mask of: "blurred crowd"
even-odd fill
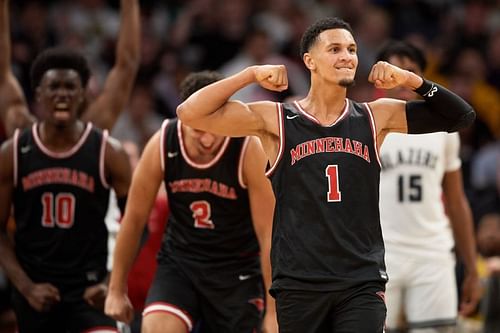
[[[286,64],[289,76],[289,90],[278,94],[252,86],[242,90],[236,98],[246,102],[265,99],[278,101],[306,95],[309,84],[309,75],[299,56],[298,47],[301,35],[307,26],[318,18],[326,16],[340,16],[352,25],[358,46],[359,64],[355,87],[349,89],[350,97],[360,102],[372,100],[379,92],[366,80],[379,46],[391,39],[404,39],[425,50],[429,63],[426,77],[448,87],[472,104],[477,113],[477,119],[473,127],[461,133],[464,181],[477,226],[485,214],[499,213],[500,167],[500,0],[271,0],[142,0],[141,5],[142,16],[141,63],[135,86],[126,111],[122,114],[111,134],[120,140],[133,142],[142,148],[152,134],[159,129],[162,119],[175,117],[175,110],[180,101],[178,87],[181,80],[190,72],[205,69],[217,70],[228,76],[252,64]],[[20,81],[27,97],[33,99],[29,81],[29,68],[32,61],[41,50],[56,45],[63,45],[82,50],[90,63],[94,74],[90,84],[90,98],[102,88],[103,79],[113,62],[115,40],[119,26],[118,0],[16,0],[11,5],[12,56],[14,73]],[[0,132],[0,142],[6,138]]]
[[[281,100],[287,97],[305,95],[308,84],[308,75],[298,54],[298,46],[302,32],[313,21],[323,16],[340,16],[352,25],[357,39],[360,63],[357,75],[357,85],[350,92],[351,96],[360,101],[371,100],[376,93],[366,79],[378,48],[388,39],[406,39],[425,50],[430,63],[426,77],[450,87],[474,106],[479,116],[477,126],[462,139],[471,153],[477,153],[482,146],[500,136],[500,3],[494,0],[426,0],[354,0],[350,1],[330,0],[273,0],[213,0],[161,1],[141,0],[142,20],[142,45],[141,65],[135,89],[127,111],[117,126],[114,134],[120,138],[133,140],[141,146],[160,124],[159,119],[174,117],[176,107],[179,102],[178,83],[192,70],[213,69],[229,76],[250,64],[287,64],[291,88],[277,96],[252,87],[241,93],[237,98],[250,101],[266,98]],[[91,93],[99,90],[103,79],[113,61],[114,44],[119,24],[118,1],[92,0],[59,1],[21,0],[12,4],[13,64],[15,73],[22,83],[27,96],[32,97],[29,82],[29,66],[36,55],[48,46],[64,45],[83,51],[91,63],[94,76],[91,83]]]

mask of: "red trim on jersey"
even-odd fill
[[[17,186],[18,170],[18,155],[17,150],[18,146],[19,134],[19,129],[16,129],[13,136],[13,184],[15,188]]]
[[[103,130],[102,137],[102,141],[100,150],[99,163],[99,172],[102,185],[103,184],[104,188],[108,189],[111,187],[110,186],[106,179],[105,168],[105,153],[106,149],[107,141],[109,134],[108,130]]]
[[[165,142],[166,132],[166,128],[169,122],[169,119],[165,119],[167,120],[164,120],[161,126],[160,139],[160,156],[161,168],[164,174],[165,170],[165,146],[164,148]]]
[[[281,103],[276,103],[276,107],[278,116],[279,136],[279,147],[275,162],[271,165],[271,167],[266,171],[265,176],[270,177],[276,168],[283,155],[285,144],[285,131],[284,122],[283,115],[284,117],[283,111],[283,107]]]
[[[188,333],[193,329],[193,321],[190,315],[185,311],[176,306],[169,303],[163,302],[154,302],[146,306],[142,314],[143,318],[144,317],[149,314],[157,312],[166,312],[171,314],[179,318],[186,326]]]
[[[348,114],[349,108],[349,101],[346,97],[345,101],[346,101],[344,109],[339,117],[331,124],[326,125],[322,125],[318,119],[314,116],[306,112],[297,101],[294,101],[294,103],[297,108],[305,117],[323,127],[331,127],[335,125],[340,121]]]
[[[117,329],[113,327],[101,326],[97,326],[99,327],[93,327],[82,332],[85,333],[114,333],[119,332],[118,329]]]
[[[377,137],[376,124],[374,119],[373,112],[368,104],[369,103],[363,103],[365,106],[370,119],[370,124],[374,141],[374,148],[377,161],[380,167],[381,167],[381,163],[379,155],[379,149],[377,141]]]
[[[250,139],[250,137],[246,137],[242,146],[238,165],[238,179],[240,186],[244,189],[248,188],[247,187],[247,186],[244,182],[243,174],[244,162],[245,157],[248,146]]]
[[[385,292],[383,291],[380,291],[376,292],[376,296],[377,294],[384,302],[385,303],[386,303],[385,296]]]
[[[217,154],[212,160],[207,163],[203,164],[197,163],[190,159],[190,158],[186,151],[182,136],[182,129],[181,122],[182,121],[178,120],[178,133],[179,141],[181,149],[181,152],[186,162],[192,167],[199,169],[206,169],[211,167],[217,163],[223,155],[225,151],[228,146],[230,139],[230,137],[226,137]]]
[[[62,152],[55,152],[45,147],[41,139],[38,134],[36,122],[32,127],[32,131],[34,139],[37,145],[43,153],[51,157],[60,159],[69,157],[77,152],[79,148],[83,145],[89,134],[92,128],[92,124],[88,123],[82,135],[77,143],[73,147],[66,151]]]

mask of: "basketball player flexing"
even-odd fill
[[[77,119],[86,104],[85,91],[90,73],[85,59],[78,53],[61,49],[49,49],[38,56],[32,67],[31,76],[36,98],[44,117],[42,121],[23,131],[16,131],[13,138],[5,143],[0,151],[0,250],[2,254],[0,261],[15,288],[13,302],[18,319],[20,332],[46,332],[116,331],[114,320],[104,315],[102,309],[106,288],[107,231],[104,222],[110,187],[115,190],[123,207],[130,180],[130,169],[127,156],[118,143],[93,126]],[[139,8],[137,0],[122,0],[122,25],[119,44],[120,55],[101,96],[85,110],[105,126],[114,122],[115,114],[105,114],[108,110],[119,112],[116,108],[125,103],[132,83],[121,83],[126,79],[133,80],[137,66],[138,54]],[[24,119],[20,125],[31,122],[19,84],[2,57],[0,94],[4,113],[8,119]],[[0,36],[1,44],[11,51],[8,39],[8,1],[1,0],[0,15],[2,19]],[[11,210],[13,204],[16,223],[15,244],[11,243],[6,234],[6,222]],[[125,33],[133,42],[124,42]],[[96,108],[106,111],[100,114]],[[6,55],[10,60],[10,51]]]
[[[116,49],[116,60],[108,75],[103,87],[102,91],[94,101],[82,104],[82,121],[92,121],[96,127],[110,130],[128,101],[139,65],[140,51],[140,23],[139,6],[137,0],[121,0],[121,24]],[[10,137],[16,128],[26,128],[32,125],[35,119],[29,111],[24,94],[19,83],[11,70],[11,50],[9,26],[8,7],[9,0],[0,0],[0,118],[4,124],[8,138]]]
[[[460,143],[458,133],[449,134],[442,132],[422,135],[407,135],[392,133],[387,136],[381,148],[382,167],[380,189],[380,206],[381,222],[385,245],[387,270],[391,278],[388,283],[386,292],[387,310],[387,332],[396,331],[400,312],[404,310],[410,332],[454,332],[458,308],[455,272],[455,259],[452,249],[455,243],[465,265],[466,276],[463,283],[460,310],[463,315],[472,314],[480,298],[478,274],[476,267],[476,249],[471,211],[464,193],[459,154]],[[422,76],[426,65],[425,57],[419,49],[405,42],[390,42],[379,51],[378,60],[385,61]],[[386,96],[406,100],[419,98],[413,91],[401,88],[386,91]]]
[[[271,243],[272,215],[274,200],[271,185],[265,174],[266,158],[258,140],[254,137],[242,138],[232,138],[214,135],[188,127],[178,120],[164,121],[161,129],[149,141],[134,174],[128,203],[117,240],[109,292],[106,302],[106,313],[116,319],[127,322],[131,320],[133,313],[126,291],[126,278],[134,259],[141,234],[160,185],[164,180],[171,214],[169,218],[163,243],[158,256],[158,268],[147,298],[143,315],[142,331],[146,333],[155,332],[189,332],[201,320],[203,324],[203,332],[222,333],[239,332],[243,333],[260,332],[264,303],[263,276],[268,288],[270,283],[269,249]],[[202,87],[221,79],[219,74],[212,72],[200,72],[189,75],[181,85],[181,96],[183,100]],[[273,298],[267,297],[266,303],[267,307],[263,323],[263,332],[278,332]],[[259,262],[259,244],[262,261],[262,276]]]
[[[252,83],[258,83],[265,88],[281,91],[287,88],[287,74],[284,66],[252,66],[228,78],[207,86],[191,96],[177,108],[180,121],[199,130],[230,136],[256,135],[260,138],[270,163],[268,174],[271,178],[276,200],[272,248],[273,281],[271,290],[275,298],[280,332],[382,332],[386,311],[383,294],[387,278],[384,262],[384,249],[380,225],[378,201],[380,168],[378,150],[388,132],[418,133],[444,130],[453,131],[469,125],[475,117],[473,109],[459,97],[439,85],[425,80],[413,73],[384,62],[379,62],[373,66],[368,79],[378,88],[391,89],[397,86],[406,86],[424,96],[424,101],[404,101],[392,99],[381,99],[362,104],[346,99],[346,90],[353,82],[358,62],[356,44],[349,25],[338,18],[328,18],[312,24],[303,35],[301,49],[304,63],[311,73],[311,89],[305,98],[290,104],[279,104],[265,101],[246,104],[228,99],[238,90]]]

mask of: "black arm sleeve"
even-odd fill
[[[424,101],[410,101],[406,103],[406,112],[408,133],[413,134],[418,134],[442,131],[450,132],[454,132],[471,125],[475,119],[475,113],[472,107],[460,97],[443,87],[430,81],[424,80],[423,84],[415,90],[419,94],[424,97]]]

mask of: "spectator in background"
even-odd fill
[[[151,136],[160,128],[163,118],[159,116],[155,110],[155,101],[152,88],[150,88],[149,81],[143,80],[139,78],[133,88],[129,102],[124,112],[122,112],[115,125],[112,131],[112,135],[121,141],[130,141],[136,144],[141,151]]]
[[[487,79],[488,83],[495,87],[496,87],[497,91],[500,91],[500,25],[490,36],[488,43],[487,54],[488,63],[487,61],[488,68],[487,71]]]
[[[50,13],[46,6],[40,1],[35,1],[31,0],[18,7],[14,4],[13,12],[18,14],[19,18],[13,26],[12,33],[12,48],[13,70],[14,74],[18,77],[22,88],[25,91],[29,105],[33,102],[33,92],[29,83],[29,71],[31,63],[38,53],[49,47],[56,46],[57,34],[52,25],[50,24],[51,20]]]
[[[290,88],[286,93],[288,95],[293,95],[304,96],[307,92],[308,82],[308,78],[302,68],[289,59],[274,51],[274,46],[268,32],[259,28],[255,28],[248,33],[243,47],[239,53],[232,59],[223,65],[219,70],[224,76],[229,76],[234,74],[253,64],[285,64],[291,76],[289,84]],[[242,101],[249,102],[265,99],[272,100],[281,100],[285,98],[285,94],[281,94],[264,89],[258,85],[251,85],[237,92],[233,97],[234,98]]]
[[[389,36],[391,22],[390,17],[384,10],[376,6],[368,5],[367,9],[362,11],[362,15],[358,21],[357,25],[354,25],[353,28],[357,36],[357,41],[359,49],[359,68],[357,74],[358,77],[363,78],[369,74],[376,57],[376,52],[381,45],[388,40]]]
[[[483,146],[475,156],[472,162],[471,169],[471,182],[477,202],[476,205],[476,214],[479,222],[478,225],[477,240],[479,252],[486,259],[487,276],[486,289],[484,295],[484,300],[481,305],[481,312],[484,317],[484,329],[483,333],[493,333],[500,332],[500,140]]]
[[[75,0],[73,1],[64,1],[55,6],[52,12],[52,17],[56,31],[60,39],[64,40],[67,35],[74,35],[82,41],[83,52],[87,55],[91,64],[99,63],[98,59],[106,48],[106,43],[117,35],[120,24],[119,16],[109,5],[108,1],[104,0]]]
[[[173,46],[184,48],[184,57],[190,61],[193,70],[209,69],[213,70],[218,68],[234,56],[242,46],[252,17],[252,2],[248,0],[194,0],[185,4],[174,25],[173,34]]]
[[[500,332],[500,193],[500,187],[495,193],[491,193],[494,197],[493,205],[488,213],[484,214],[479,223],[477,239],[479,251],[486,259],[488,274],[487,283],[483,302],[481,307],[481,311],[484,317],[484,329],[483,333],[495,333]]]

